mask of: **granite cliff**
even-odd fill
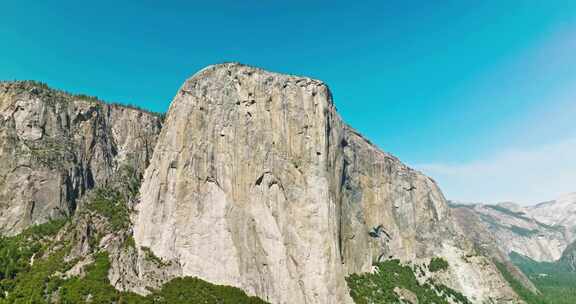
[[[176,265],[176,275],[197,276],[216,283],[236,286],[273,303],[351,303],[344,277],[352,273],[371,271],[374,262],[395,258],[405,262],[418,263],[439,255],[449,261],[450,269],[436,278],[452,288],[461,291],[475,303],[489,302],[512,303],[519,301],[489,259],[476,254],[453,219],[443,196],[433,180],[411,169],[392,156],[381,151],[344,123],[336,111],[329,89],[324,83],[313,79],[283,75],[233,63],[206,67],[184,83],[172,103],[149,166],[145,173],[135,220],[134,235],[138,247],[148,248],[162,259]]]

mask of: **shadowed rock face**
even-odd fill
[[[576,272],[576,242],[573,242],[565,249],[560,260],[560,262],[567,266],[568,269],[574,272]]]
[[[449,273],[438,279],[447,285],[463,292],[477,304],[490,299],[500,303],[519,302],[491,263],[483,257],[463,258],[474,255],[471,246],[455,224],[442,194],[432,180],[402,164],[399,160],[381,151],[343,123],[336,111],[328,88],[321,81],[272,73],[238,64],[222,64],[204,69],[185,82],[172,103],[150,164],[145,174],[135,220],[134,235],[138,247],[149,247],[155,254],[179,267],[173,275],[197,276],[212,282],[236,286],[273,303],[351,303],[344,277],[349,273],[369,271],[373,262],[392,257],[407,261],[425,260],[433,256],[444,256],[451,263]]]
[[[128,165],[137,175],[143,173],[151,156],[162,123],[159,117],[138,110],[103,103],[87,97],[75,96],[49,89],[44,85],[31,82],[0,82],[0,234],[14,235],[32,224],[40,224],[50,219],[70,215],[76,208],[80,197],[89,189],[110,182],[116,171]]]

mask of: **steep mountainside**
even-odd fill
[[[567,269],[573,272],[576,272],[576,241],[572,243],[564,250],[564,251],[560,260],[560,263],[564,265]]]
[[[486,230],[495,240],[495,244],[507,255],[512,252],[516,252],[538,261],[553,261],[558,259],[569,241],[564,234],[564,229],[560,227],[548,225],[538,221],[533,218],[525,212],[518,209],[512,210],[499,205],[483,205],[479,204],[458,208],[461,209],[467,209],[471,213],[464,213],[464,210],[455,212],[455,214],[460,215],[464,217],[462,221],[471,221],[472,219],[480,222],[479,228]]]
[[[496,205],[474,204],[469,205],[459,204],[453,204],[455,210],[461,209],[456,214],[462,217],[462,222],[475,220],[479,221],[482,227],[488,231],[495,240],[501,250],[507,255],[514,252],[530,258],[536,261],[550,262],[559,260],[567,246],[575,240],[576,222],[576,194],[569,194],[555,200],[528,207],[524,207],[511,203],[503,203]],[[470,211],[466,213],[463,208]]]
[[[493,233],[491,225],[487,225],[485,221],[485,216],[478,212],[470,205],[458,205],[450,202],[451,209],[454,218],[462,228],[465,234],[475,245],[476,250],[483,255],[488,257],[500,264],[501,270],[505,269],[512,277],[533,293],[538,293],[538,289],[533,284],[524,274],[521,270],[516,267],[509,259],[509,253],[501,243],[501,240]]]
[[[574,257],[576,253],[576,247],[574,243],[565,250],[561,259],[554,262],[539,262],[515,252],[510,254],[510,260],[523,271],[537,287],[542,292],[539,297],[542,301],[534,303],[572,304],[576,302],[576,270],[574,266]]]
[[[573,193],[559,199],[528,207],[522,207],[513,203],[502,203],[497,205],[467,204],[451,204],[454,215],[482,253],[491,257],[507,269],[513,279],[519,282],[525,287],[533,291],[538,290],[537,294],[528,294],[528,303],[538,303],[571,304],[576,301],[576,287],[574,283],[576,279],[576,242],[574,238],[575,227],[574,222],[576,206],[576,197]]]
[[[141,188],[134,229],[136,248],[149,250],[172,267],[164,279],[176,276],[196,276],[215,283],[236,286],[273,303],[351,303],[344,277],[353,273],[371,271],[373,263],[393,258],[406,262],[427,264],[434,256],[442,256],[450,265],[446,270],[422,275],[460,291],[474,302],[516,303],[520,302],[490,260],[475,253],[472,243],[468,242],[453,219],[441,192],[431,179],[407,167],[395,158],[379,150],[342,122],[336,111],[328,88],[321,81],[277,74],[237,64],[223,64],[206,68],[185,82],[172,103]]]
[[[50,89],[44,85],[32,82],[0,82],[0,234],[11,235],[18,233],[28,226],[71,215],[77,207],[79,200],[89,189],[112,182],[113,176],[120,170],[131,170],[130,174],[142,175],[152,154],[156,139],[161,127],[161,118],[142,111],[120,106],[105,104],[91,97],[73,95]]]

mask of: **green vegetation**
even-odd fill
[[[57,250],[50,254],[49,258],[41,259],[43,255],[47,254],[53,237],[65,224],[67,220],[58,220],[44,224],[31,227],[19,235],[12,237],[0,237],[0,303],[37,303],[33,301],[23,302],[17,300],[23,297],[30,299],[36,299],[43,296],[37,291],[39,286],[46,286],[47,290],[51,288],[50,281],[45,279],[45,273],[51,273],[61,267],[66,267],[65,263],[62,263],[63,249]],[[7,292],[10,300],[4,300]]]
[[[22,82],[32,86],[35,86],[42,89],[48,90],[50,89],[48,85],[46,83],[39,81],[32,80],[28,80],[26,81],[22,81]]]
[[[514,225],[510,226],[503,225],[492,217],[488,215],[484,214],[479,214],[480,218],[489,225],[491,229],[506,229],[512,232],[521,236],[527,237],[535,235],[540,232],[536,229],[528,229]],[[499,207],[503,210],[507,210],[510,212],[513,212],[505,208]],[[498,207],[496,206],[488,206],[491,208]]]
[[[57,291],[62,279],[58,274],[69,269],[74,263],[64,263],[64,257],[67,250],[63,248],[51,254],[47,257],[36,260],[34,264],[30,268],[25,271],[19,272],[14,279],[9,281],[10,284],[3,290],[8,294],[3,300],[0,295],[0,304],[9,303],[21,304],[28,303],[47,303],[47,299],[50,299],[53,293]]]
[[[564,251],[560,259],[557,263],[563,266],[565,270],[571,271],[572,272],[576,272],[576,241],[567,246],[567,247]]]
[[[0,304],[92,303],[97,304],[111,303],[124,304],[204,303],[209,304],[266,304],[260,299],[248,296],[240,289],[227,286],[214,285],[197,278],[182,278],[174,279],[145,297],[133,293],[117,291],[109,282],[108,277],[110,262],[106,251],[97,251],[92,253],[93,262],[84,267],[83,275],[76,277],[68,277],[63,275],[79,261],[66,259],[72,247],[68,237],[54,238],[61,230],[64,234],[74,231],[62,231],[68,220],[59,220],[32,227],[17,236],[0,238]],[[96,214],[106,219],[109,224],[109,228],[116,232],[128,228],[130,224],[126,200],[136,193],[139,186],[139,180],[127,166],[122,169],[127,175],[121,187],[126,198],[117,190],[106,188],[95,189],[90,200],[87,204],[85,216]],[[160,266],[170,265],[155,255],[147,248],[142,248],[148,259]],[[97,244],[103,235],[101,231],[95,231],[88,241],[92,248],[98,248]],[[136,247],[133,237],[129,235],[124,242],[125,248]]]
[[[146,247],[141,247],[142,251],[144,252],[146,256],[145,257],[146,260],[152,262],[161,267],[168,266],[172,263],[168,262],[166,262],[159,257],[154,254],[150,248]]]
[[[245,292],[237,288],[226,286],[211,284],[197,278],[186,277],[184,278],[178,278],[171,281],[164,285],[161,290],[157,290],[152,294],[146,297],[146,301],[137,303],[172,304],[189,304],[196,303],[219,304],[265,304],[266,302],[258,298],[247,296]]]
[[[110,263],[107,252],[97,252],[92,255],[94,261],[84,268],[84,275],[80,277],[67,277],[62,275],[76,264],[78,260],[66,261],[66,257],[71,247],[65,242],[59,242],[53,238],[67,221],[55,221],[43,225],[32,227],[20,235],[12,237],[0,238],[0,304],[37,304],[60,303],[68,304],[79,303],[107,304],[111,303],[126,304],[186,304],[190,303],[221,304],[265,304],[266,302],[254,297],[249,297],[240,289],[231,287],[212,284],[199,279],[190,277],[174,279],[145,297],[133,293],[117,291],[110,283],[108,279],[108,274]]]
[[[71,95],[77,99],[78,99],[90,102],[99,103],[101,102],[98,97],[94,96],[91,96],[83,94],[73,94]]]
[[[475,208],[476,204],[470,204],[460,203],[452,201],[447,201],[448,205],[452,208],[467,208],[471,209]]]
[[[87,204],[86,208],[106,218],[114,232],[129,227],[130,223],[129,211],[124,198],[122,196],[119,191],[113,189],[101,187],[94,190],[94,196],[91,201]]]
[[[472,304],[463,294],[459,292],[447,287],[447,286],[440,284],[436,284],[438,285],[434,285],[436,289],[440,291],[440,293],[446,295],[450,297],[454,300],[455,303]]]
[[[19,237],[24,237],[30,239],[34,239],[36,240],[56,235],[68,221],[68,219],[56,219],[43,224],[31,226],[19,235]]]
[[[83,278],[74,277],[65,281],[61,282],[59,292],[61,302],[66,303],[84,303],[89,296],[92,303],[113,303],[118,297],[119,292],[116,291],[109,283],[107,275],[110,265],[108,257],[106,253],[99,253],[94,256],[94,262],[85,268],[86,273]]]
[[[41,225],[32,226],[17,236],[13,237],[0,237],[0,292],[6,280],[14,279],[17,273],[29,268],[32,256],[41,255],[47,248],[40,242],[45,238],[55,235],[58,231],[66,222],[66,220],[57,220]]]
[[[572,272],[568,266],[560,262],[549,263],[551,262],[537,262],[531,259],[513,252],[510,256],[512,262],[521,269],[542,293],[538,298],[539,302],[529,302],[529,304],[534,303],[565,304],[571,304],[576,303],[576,272]]]
[[[108,103],[100,99],[96,96],[92,96],[83,94],[73,94],[66,92],[64,93],[72,96],[77,99],[85,101],[94,103],[100,106],[100,109],[107,104],[117,107],[127,108],[135,110],[152,115],[158,117],[163,121],[165,117],[165,113],[161,112],[153,112],[133,104],[129,103],[122,103],[114,102]]]
[[[133,304],[141,303],[146,304],[185,304],[189,303],[226,304],[238,303],[243,304],[265,304],[265,302],[255,297],[249,297],[241,290],[237,288],[212,284],[199,279],[190,277],[174,279],[145,297],[129,292],[120,292],[111,285],[108,279],[108,272],[110,265],[108,256],[104,251],[94,255],[94,262],[86,267],[84,276],[64,279],[61,274],[72,267],[73,263],[63,263],[65,249],[61,250],[40,261],[28,270],[19,274],[6,291],[8,296],[0,295],[0,304],[14,303],[18,304],[31,303],[46,304],[56,301],[60,303],[84,303],[88,302],[96,304],[118,303]]]
[[[515,212],[507,208],[497,205],[486,205],[486,207],[493,209],[502,213],[506,214],[510,216],[529,221],[533,220],[532,219],[526,216],[524,212]]]
[[[436,257],[432,258],[429,266],[429,270],[432,272],[447,270],[449,266],[448,262],[444,259],[440,257]]]
[[[61,90],[50,88],[46,83],[30,80],[23,81],[0,81],[0,83],[14,83],[19,93],[30,90],[32,88],[39,90],[39,93],[43,95],[47,95],[65,102],[67,102],[71,99],[76,99],[98,104],[102,106],[108,104],[120,107],[134,109],[158,117],[163,121],[166,113],[149,111],[138,106],[130,103],[125,104],[116,102],[108,103],[100,99],[96,96],[92,96],[83,94],[76,94]]]
[[[553,263],[547,262],[537,262],[531,259],[513,252],[510,255],[511,260],[534,284],[541,292],[541,294],[535,294],[522,285],[519,281],[510,274],[505,265],[496,261],[497,267],[519,296],[529,304],[571,304],[576,303],[576,273],[569,270],[564,264],[557,262]]]
[[[125,200],[129,200],[137,196],[141,185],[141,181],[142,177],[138,174],[135,168],[129,165],[125,164],[120,167],[118,171],[119,179],[118,177],[118,182],[120,186],[121,192],[126,194]],[[133,155],[128,155],[131,157]]]
[[[64,139],[60,138],[45,137],[38,141],[29,141],[26,145],[34,159],[39,163],[51,169],[61,168],[67,159],[71,158],[72,152],[70,151],[71,143]]]
[[[136,248],[136,244],[134,239],[132,235],[131,235],[127,237],[124,242],[124,248]]]
[[[163,122],[165,118],[166,113],[164,112],[158,112],[150,111],[139,106],[129,103],[122,103],[114,102],[110,105],[126,108],[132,109],[145,113],[158,117]],[[106,103],[102,101],[101,101],[99,102]]]
[[[552,230],[559,232],[563,232],[565,228],[561,225],[550,225],[536,221],[535,221],[537,225],[538,225],[544,228]]]
[[[378,303],[402,303],[399,296],[393,289],[398,288],[410,291],[418,298],[418,302],[422,304],[448,304],[450,299],[456,303],[470,304],[471,302],[460,293],[446,286],[429,281],[423,284],[419,283],[413,271],[409,266],[401,265],[398,260],[391,260],[376,264],[377,270],[373,273],[357,274],[353,274],[346,278],[350,290],[350,294],[354,301],[359,304]]]
[[[538,230],[535,230],[523,228],[515,225],[513,225],[509,228],[513,233],[517,234],[521,236],[528,237],[538,234]]]
[[[505,229],[509,229],[509,227],[503,225],[499,222],[495,220],[492,216],[483,213],[479,213],[480,218],[486,223],[489,225],[491,229],[499,229],[497,228]]]
[[[528,289],[509,272],[506,266],[498,261],[494,261],[498,269],[503,276],[510,285],[515,292],[528,304],[544,304],[548,303],[541,298],[541,296],[534,293]]]

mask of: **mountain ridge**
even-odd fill
[[[552,262],[560,259],[564,250],[576,239],[576,193],[568,193],[554,200],[536,204],[532,206],[524,206],[511,202],[492,204],[477,203],[473,204],[459,203],[452,203],[451,206],[455,208],[468,208],[478,214],[480,220],[498,239],[498,244],[507,255],[513,251],[537,261]]]
[[[1,94],[0,112],[2,116],[3,148],[36,145],[51,158],[60,147],[66,147],[55,168],[36,160],[32,154],[24,158],[32,173],[47,171],[45,180],[57,180],[50,176],[64,176],[79,181],[78,195],[73,202],[58,198],[58,206],[75,206],[65,215],[71,218],[52,240],[41,240],[53,247],[45,255],[52,258],[53,250],[66,248],[62,273],[81,278],[104,253],[109,261],[107,278],[116,291],[145,295],[178,278],[195,276],[213,283],[233,286],[272,303],[351,303],[346,277],[358,273],[369,273],[380,263],[396,259],[412,267],[420,284],[434,283],[435,293],[446,296],[447,290],[458,299],[460,292],[472,302],[522,303],[491,259],[477,252],[460,225],[456,223],[441,191],[432,179],[405,165],[397,158],[381,150],[343,122],[336,110],[330,91],[324,83],[310,78],[279,74],[236,63],[226,63],[205,68],[186,81],[176,95],[164,120],[151,114],[96,103],[77,96],[41,94],[27,89],[15,94]],[[51,220],[50,209],[55,198],[33,197],[38,202],[48,206],[37,221],[25,222],[10,234],[16,234],[26,227]],[[12,182],[9,193],[26,193],[21,184]],[[17,198],[7,200],[21,209],[30,201]],[[30,212],[20,212],[3,218],[26,219]],[[439,269],[430,270],[431,261],[444,261]],[[13,178],[13,170],[0,167],[0,173]],[[65,194],[69,189],[58,183],[58,191]],[[0,156],[14,158],[16,153],[11,151]],[[411,295],[406,290],[398,291],[403,297]]]

